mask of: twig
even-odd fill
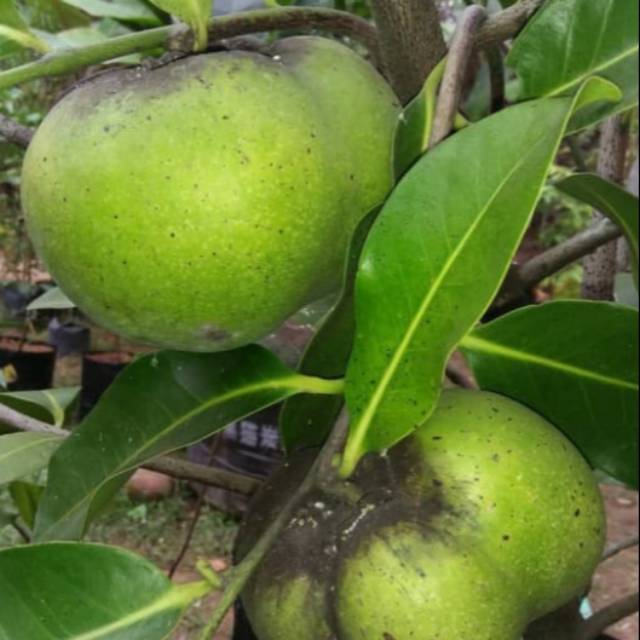
[[[522,28],[532,17],[542,5],[545,0],[521,0],[512,6],[496,14],[481,27],[476,36],[475,45],[477,49],[486,49],[512,38],[516,36]]]
[[[595,640],[606,630],[618,622],[638,612],[640,605],[640,595],[637,591],[636,593],[621,599],[615,602],[598,612],[586,621],[579,629],[575,636],[575,640]]]
[[[474,48],[474,38],[480,26],[486,21],[487,15],[486,10],[479,5],[474,5],[465,9],[457,25],[450,47],[435,113],[430,143],[430,147],[434,147],[448,136],[451,130],[458,111],[468,67]]]
[[[617,242],[611,242],[599,248],[594,252],[586,257],[584,261],[584,277],[582,287],[582,296],[587,299],[598,300],[613,300],[617,267]],[[616,116],[603,123],[598,164],[598,173],[604,178],[620,184],[624,182],[626,153],[629,136],[629,128],[627,119],[623,116]],[[594,221],[602,220],[606,217],[599,212],[594,212]]]
[[[533,258],[519,267],[514,268],[497,298],[493,308],[499,309],[508,306],[541,281],[589,254],[598,248],[622,236],[622,230],[607,219],[596,223],[585,230]]]
[[[26,148],[30,142],[34,132],[34,130],[29,127],[20,124],[1,114],[0,115],[0,137],[11,143],[15,144],[20,147]]]
[[[640,538],[637,534],[636,536],[630,538],[622,541],[620,543],[614,544],[607,548],[603,555],[601,562],[605,562],[611,559],[619,554],[640,544]]]
[[[239,474],[194,463],[171,456],[164,456],[144,464],[142,467],[178,478],[200,482],[211,486],[223,488],[244,495],[252,495],[258,489],[261,484],[259,480]],[[20,413],[0,403],[0,423],[19,431],[42,433],[47,433],[64,438],[69,436],[70,432],[63,430]]]
[[[32,532],[24,525],[19,521],[17,516],[12,520],[11,525],[21,537],[25,543],[29,544],[32,540]]]
[[[37,78],[67,74],[91,65],[100,63],[130,54],[160,48],[178,49],[189,47],[193,37],[183,25],[173,25],[137,32],[110,39],[104,42],[62,50],[46,55],[35,61],[0,73],[0,90]],[[209,42],[227,39],[235,36],[277,30],[321,30],[351,37],[365,46],[377,60],[377,36],[375,28],[367,21],[352,14],[330,9],[303,7],[285,7],[273,10],[258,10],[217,17],[208,26]]]
[[[251,550],[239,564],[228,572],[225,587],[221,599],[213,613],[211,618],[201,635],[199,640],[212,640],[226,613],[233,604],[257,567],[281,532],[288,525],[293,514],[298,505],[313,487],[320,483],[325,483],[335,476],[337,470],[336,459],[344,447],[348,431],[348,420],[344,410],[338,419],[330,436],[304,480]]]
[[[446,375],[449,380],[458,386],[467,389],[477,390],[478,386],[470,375],[458,364],[450,360],[446,368]]]

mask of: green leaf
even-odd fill
[[[143,558],[123,549],[98,545],[74,543],[50,543],[46,544],[22,546],[0,551],[0,639],[10,640],[159,640],[169,637],[185,608],[211,590],[207,583],[201,582],[173,585],[159,569]]]
[[[208,39],[207,26],[209,20],[212,12],[213,0],[150,0],[161,9],[177,17],[190,26],[195,35],[196,50],[202,50],[206,47]]]
[[[35,517],[44,489],[43,487],[32,483],[21,481],[14,481],[9,484],[9,492],[18,511],[23,521],[30,529],[33,528]]]
[[[638,0],[549,0],[517,38],[506,61],[517,71],[520,81],[520,99],[562,95],[574,93],[588,77],[595,75],[603,77],[620,87],[623,97],[617,104],[597,104],[579,114],[569,127],[573,131],[586,127],[613,114],[628,110],[638,103]]]
[[[53,287],[40,296],[34,299],[27,307],[27,311],[48,310],[52,309],[59,310],[75,308],[76,305],[66,296],[59,287]],[[72,31],[88,31],[100,33],[94,29],[75,29]],[[102,40],[107,38],[100,34]]]
[[[122,372],[86,419],[60,447],[51,460],[48,485],[37,519],[35,536],[39,540],[76,538],[81,536],[95,508],[92,502],[101,503],[119,488],[135,468],[158,456],[194,443],[217,432],[232,422],[298,393],[341,393],[342,381],[326,381],[292,372],[267,350],[254,345],[233,351],[209,354],[165,351],[140,358]]]
[[[406,106],[400,119],[395,134],[394,151],[395,171],[398,178],[402,176],[411,166],[427,149],[430,139],[435,111],[438,88],[444,73],[446,62],[446,57],[432,70],[420,93]]]
[[[0,403],[36,419],[60,427],[67,423],[75,409],[81,387],[68,387],[37,391],[0,392]]]
[[[32,33],[19,12],[13,0],[0,0],[0,44],[4,39],[16,44],[21,48],[32,49],[43,54],[48,51],[47,45],[35,35]]]
[[[61,438],[55,435],[43,433],[16,433],[0,436],[0,485],[11,482],[38,471],[47,465],[52,454],[60,444]]]
[[[355,275],[360,255],[368,233],[379,212],[379,207],[362,220],[355,232],[352,240],[345,270],[343,289],[339,300],[326,318],[309,344],[300,362],[299,370],[302,374],[319,376],[323,378],[340,378],[344,376],[353,344],[355,329],[354,304],[354,293]],[[284,404],[279,421],[282,440],[286,451],[292,451],[299,448],[320,446],[324,443],[339,414],[344,402],[343,396],[325,396],[304,394],[289,398]]]
[[[445,365],[452,351],[489,306],[500,285],[526,229],[569,118],[578,108],[611,94],[611,85],[595,78],[586,84],[575,99],[547,99],[533,101],[505,110],[459,132],[426,154],[411,170],[388,199],[365,245],[356,282],[356,341],[347,373],[345,394],[352,423],[342,467],[343,476],[351,473],[363,453],[387,449],[429,418],[438,399]]]
[[[637,284],[640,254],[638,237],[639,233],[639,201],[637,197],[616,184],[608,181],[595,174],[578,174],[569,177],[556,185],[558,189],[592,206],[608,217],[621,227],[629,243],[633,259],[634,276]]]
[[[141,0],[64,0],[64,3],[71,6],[82,10],[88,14],[95,17],[109,17],[128,22],[133,22],[143,26],[151,27],[160,25],[162,23],[158,16],[146,3]]]
[[[560,301],[521,309],[477,329],[462,341],[462,346],[481,388],[507,395],[529,406],[544,416],[566,433],[593,465],[629,485],[638,487],[638,312],[630,308],[610,303],[586,301]]]

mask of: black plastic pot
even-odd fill
[[[80,397],[79,418],[83,419],[91,410],[116,377],[131,361],[133,357],[130,353],[116,352],[94,352],[83,355],[81,383],[82,387]]]
[[[58,356],[63,357],[73,353],[83,353],[88,351],[90,343],[90,332],[89,328],[78,324],[72,321],[62,322],[57,318],[54,317],[49,323],[48,328],[48,337],[49,343],[55,346]]]
[[[37,342],[30,342],[17,337],[5,336],[0,339],[0,368],[4,370],[5,379],[8,381],[7,390],[12,391],[40,390],[52,388],[56,353],[55,348],[45,343]]]

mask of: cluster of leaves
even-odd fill
[[[344,403],[350,418],[350,433],[342,461],[342,474],[348,477],[364,454],[392,447],[428,419],[438,402],[445,367],[453,351],[463,350],[481,387],[515,398],[543,414],[570,436],[593,465],[632,487],[638,487],[638,311],[610,303],[568,301],[521,309],[487,324],[479,324],[495,298],[530,222],[563,138],[637,105],[638,5],[627,0],[593,3],[580,0],[550,0],[514,42],[507,62],[520,79],[516,104],[466,127],[433,149],[427,150],[441,66],[406,112],[398,128],[396,166],[400,180],[382,207],[362,224],[354,239],[342,298],[322,325],[296,373],[256,345],[219,355],[163,352],[142,357],[124,371],[91,414],[68,438],[14,433],[0,438],[0,454],[10,472],[1,482],[18,480],[26,466],[31,472],[49,459],[47,485],[34,517],[33,536],[39,544],[0,552],[0,577],[14,588],[0,603],[0,613],[28,606],[29,617],[0,616],[0,631],[12,639],[40,637],[39,624],[55,637],[162,638],[174,626],[184,607],[214,586],[206,581],[175,588],[149,563],[119,550],[58,540],[80,540],[92,519],[140,464],[209,436],[232,421],[286,399],[281,425],[283,438],[290,449],[323,442]],[[595,176],[576,174],[559,187],[611,216],[624,230],[638,264],[638,198]],[[31,399],[20,410],[43,413],[42,402]],[[162,8],[175,11],[175,3],[156,2]],[[74,614],[67,612],[73,598]]]

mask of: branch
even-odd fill
[[[200,482],[212,486],[222,488],[245,495],[252,495],[261,484],[259,480],[239,474],[194,463],[171,456],[165,456],[141,465],[145,468],[178,478]],[[0,424],[5,424],[19,431],[52,434],[66,439],[71,434],[67,431],[32,418],[16,411],[0,403]]]
[[[603,609],[587,620],[580,628],[575,636],[576,640],[596,640],[606,630],[618,622],[638,612],[640,605],[640,595],[637,591],[636,593],[615,602]]]
[[[26,126],[20,124],[1,114],[0,115],[0,138],[4,138],[8,142],[15,144],[20,147],[25,148],[28,146],[34,133],[34,130]]]
[[[487,19],[486,9],[478,5],[473,5],[465,9],[456,27],[450,47],[435,113],[430,145],[434,147],[448,136],[452,128],[460,103],[468,68],[474,49],[474,38],[479,28]]]
[[[171,25],[116,37],[104,42],[59,51],[46,55],[35,61],[0,73],[0,90],[9,87],[42,77],[68,74],[88,66],[115,59],[122,56],[158,48],[178,49],[185,48],[189,51],[193,42],[191,32],[183,25]],[[217,17],[209,23],[208,32],[210,42],[247,34],[278,30],[317,29],[351,37],[363,45],[377,58],[377,36],[375,28],[367,21],[349,13],[329,9],[302,7],[287,7],[273,10],[255,10],[232,15]]]
[[[608,220],[601,220],[583,231],[554,247],[533,258],[521,266],[512,270],[496,301],[494,308],[503,308],[508,306],[541,281],[589,254],[598,248],[622,236],[622,232],[620,228]]]
[[[402,103],[406,104],[420,91],[426,78],[446,53],[446,46],[440,24],[439,14],[434,0],[370,0],[371,9],[377,26],[380,49],[380,58],[387,77]]]
[[[605,562],[611,559],[619,554],[640,544],[640,537],[636,535],[634,537],[624,540],[617,544],[612,545],[606,549],[603,555],[601,562]]]
[[[618,115],[606,121],[602,127],[600,150],[598,161],[598,173],[604,178],[620,184],[624,182],[625,172],[626,154],[629,138],[629,127],[628,120],[623,116]],[[617,243],[611,242],[601,247],[584,259],[584,277],[582,287],[582,297],[593,300],[613,300],[617,267]],[[601,212],[594,212],[593,221],[600,221],[606,218]]]
[[[338,418],[330,435],[307,475],[267,529],[250,551],[238,565],[229,571],[225,581],[225,587],[220,600],[214,611],[210,620],[200,636],[200,640],[212,640],[226,613],[238,597],[253,573],[280,534],[288,525],[298,505],[314,487],[330,482],[337,474],[336,459],[342,451],[347,438],[349,425],[346,413],[344,409]]]
[[[479,49],[488,49],[500,43],[515,37],[542,5],[545,0],[521,0],[512,6],[496,14],[490,19],[485,24],[479,31],[476,37],[475,46]]]

